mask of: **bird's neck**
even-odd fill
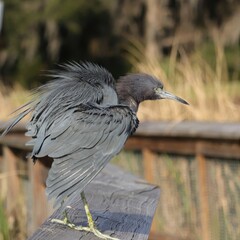
[[[138,107],[141,102],[145,100],[146,100],[146,96],[145,92],[143,92],[144,89],[141,83],[138,79],[138,75],[125,75],[127,76],[120,77],[117,82],[116,89],[119,101],[119,104],[123,104],[128,106],[132,111],[136,113],[138,111]]]
[[[123,98],[122,99],[120,95],[119,98],[119,103],[125,105],[127,105],[133,112],[137,113],[138,109],[139,103],[135,102],[137,101],[135,100],[130,96]]]

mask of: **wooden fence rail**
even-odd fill
[[[200,216],[202,240],[211,240],[209,226],[210,219],[209,212],[209,205],[207,189],[208,189],[207,174],[207,158],[218,158],[219,160],[234,159],[240,163],[240,124],[236,123],[197,122],[187,122],[146,122],[141,124],[136,134],[131,137],[127,142],[125,148],[131,150],[141,150],[143,153],[143,160],[145,179],[150,182],[153,182],[154,176],[154,159],[156,159],[156,153],[164,153],[182,155],[194,155],[198,165],[197,172],[199,187]],[[153,224],[152,231],[157,231],[156,224]]]
[[[146,122],[141,124],[137,131],[127,142],[125,146],[125,150],[141,150],[143,158],[144,174],[147,181],[152,182],[154,178],[153,173],[154,166],[153,164],[157,153],[166,153],[187,156],[185,155],[195,156],[198,166],[198,175],[200,207],[201,212],[200,221],[203,235],[201,239],[210,240],[209,221],[209,205],[207,197],[207,162],[206,158],[216,158],[224,160],[228,159],[235,160],[239,162],[240,158],[240,124],[236,123],[222,123],[200,122]],[[24,146],[28,138],[23,135],[24,131],[23,125],[13,129],[13,132],[0,140],[4,154],[11,158],[16,148],[26,153],[31,148]],[[35,173],[31,175],[35,186],[33,190],[39,192],[40,191],[44,192],[43,183],[41,183],[41,189],[39,186],[39,172],[46,175],[45,168],[49,167],[42,164],[39,168],[31,167]],[[7,167],[9,174],[18,171],[9,162]],[[37,223],[33,223],[34,227],[42,221],[43,216],[34,216]],[[42,212],[38,213],[34,210],[35,214],[46,215]],[[154,230],[158,230],[156,225]],[[39,201],[44,202],[41,198]]]

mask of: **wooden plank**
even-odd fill
[[[144,179],[145,179],[150,183],[154,184],[155,180],[154,176],[155,168],[156,154],[156,153],[147,148],[144,148],[142,151],[143,159],[144,175]],[[156,221],[153,220],[153,222],[151,228],[151,232],[153,231],[157,231],[157,226]]]
[[[6,197],[4,197],[4,201],[6,208],[6,212],[9,221],[10,219],[15,226],[17,226],[17,231],[21,232],[21,234],[25,235],[26,224],[26,220],[25,216],[26,210],[24,203],[23,187],[19,175],[23,175],[26,173],[22,168],[22,162],[20,162],[19,151],[17,152],[7,146],[3,146],[3,180],[4,178],[3,188],[5,188],[6,192]]]
[[[125,145],[125,149],[130,150],[140,150],[146,148],[151,149],[149,150],[156,151],[166,153],[170,153],[184,155],[195,155],[196,153],[200,153],[206,156],[210,157],[214,157],[234,159],[240,159],[240,141],[236,140],[237,141],[217,140],[204,140],[187,138],[155,137],[151,137],[135,136],[135,135],[128,139]]]
[[[145,148],[151,149],[153,151],[157,151],[161,152],[170,153],[189,155],[194,155],[198,152],[209,157],[214,157],[236,159],[240,159],[240,141],[238,140],[204,139],[181,138],[169,137],[164,137],[144,136],[134,135],[128,139],[125,145],[125,148],[131,150],[141,150]],[[0,144],[2,144],[19,149],[22,149],[26,151],[31,151],[31,147],[24,144],[30,139],[22,135],[10,135],[0,139]]]
[[[20,184],[18,174],[17,164],[18,160],[17,156],[14,153],[9,147],[5,146],[3,148],[4,173],[6,174],[5,182],[7,191],[6,208],[8,215],[11,216],[11,215],[15,217],[19,214],[17,214],[17,209],[20,204],[20,198],[19,200],[20,194]]]
[[[240,123],[229,123],[209,122],[187,121],[177,122],[171,121],[173,122],[157,121],[147,121],[145,122],[141,122],[136,132],[136,136],[169,137],[173,137],[196,138],[211,139],[240,140]],[[9,134],[17,133],[23,133],[26,131],[25,124],[20,124],[15,126]],[[4,122],[0,123],[0,125],[4,126]]]
[[[44,165],[39,161],[37,161],[34,165],[32,159],[28,159],[28,167],[30,182],[30,188],[31,186],[30,192],[32,196],[30,199],[31,211],[28,211],[28,235],[32,235],[35,230],[43,223],[48,216],[51,211],[52,213],[52,208],[50,204],[48,204],[47,199],[47,197],[45,191],[45,183],[47,175],[49,168]]]
[[[10,134],[3,137],[0,137],[0,144],[15,148],[27,151],[31,151],[32,147],[28,146],[26,146],[26,142],[29,141],[30,138],[25,136],[23,132],[21,133]]]
[[[141,123],[136,133],[127,141],[126,148],[129,149],[136,149],[141,150],[144,148],[148,148],[153,151],[158,151],[168,153],[195,155],[197,152],[210,157],[240,159],[240,124],[236,123],[219,123],[197,122],[145,122]],[[25,142],[29,139],[23,135],[23,132],[16,135],[16,134],[8,135],[0,139],[0,144],[4,144],[13,147],[30,151],[32,147],[25,146]]]
[[[168,122],[160,121],[156,122],[150,121],[152,122],[145,122],[141,123],[136,133],[137,135],[141,136],[176,137],[192,138],[215,139],[236,140],[240,139],[240,123],[230,123],[208,122],[187,121],[179,122]]]
[[[204,156],[200,154],[199,154],[195,157],[197,158],[198,166],[199,187],[199,192],[200,212],[201,225],[202,231],[201,230],[202,235],[202,239],[207,240],[211,239],[210,238],[209,225],[209,208],[208,197],[207,178],[207,171],[206,160]]]
[[[110,234],[112,237],[116,237],[120,239],[126,239],[139,240],[148,239],[148,237],[152,220],[159,198],[159,189],[156,187],[130,174],[123,171],[116,167],[109,164],[87,187],[85,193],[94,219],[99,230],[106,234]],[[79,239],[90,240],[99,239],[92,234],[73,230],[62,225],[50,222],[50,219],[55,218],[62,218],[63,209],[58,209],[50,218],[46,220],[42,226],[29,238],[29,240],[44,239],[59,240],[72,239],[70,240]],[[73,208],[68,210],[69,217],[73,223],[86,225],[86,219],[82,203],[79,196],[76,196],[69,204]]]
[[[145,148],[142,150],[143,158],[144,175],[144,177],[148,182],[153,184],[154,182],[154,174],[153,176],[154,170],[154,161],[156,158],[156,154],[152,151],[147,148]]]
[[[26,122],[19,122],[18,124],[13,127],[9,133],[9,134],[16,133],[22,133],[26,132]],[[0,133],[3,132],[8,125],[10,121],[9,122],[7,121],[1,121],[0,119]]]
[[[4,173],[2,173],[4,169],[2,168],[4,168],[3,153],[2,154],[3,150],[3,148],[4,147],[0,146],[0,171],[1,169],[0,174],[0,199],[3,199],[6,195],[7,190],[6,189],[7,185],[6,187],[6,182]]]

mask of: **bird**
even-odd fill
[[[152,100],[171,99],[187,105],[189,104],[183,99],[165,91],[162,82],[155,77],[144,73],[131,73],[121,77],[116,81],[110,72],[103,67],[91,62],[68,62],[59,66],[59,69],[49,71],[47,75],[52,79],[48,82],[33,91],[32,100],[16,110],[16,115],[8,124],[3,134],[7,134],[14,126],[26,116],[30,114],[30,118],[26,125],[26,134],[31,140],[26,144],[33,147],[30,155],[34,163],[39,159],[47,156],[54,159],[46,181],[46,192],[49,199],[55,199],[55,205],[67,206],[67,202],[77,195],[81,196],[85,209],[88,221],[88,227],[77,226],[70,222],[65,211],[64,219],[51,219],[54,223],[64,224],[76,230],[88,231],[103,239],[116,239],[100,232],[96,227],[91,215],[84,191],[86,187],[106,165],[112,158],[120,152],[129,136],[135,132],[139,124],[137,113],[139,104],[146,100]]]

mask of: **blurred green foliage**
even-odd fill
[[[4,8],[3,31],[1,35],[0,46],[1,51],[0,62],[2,80],[7,84],[11,84],[15,81],[19,82],[26,87],[34,87],[36,83],[40,79],[35,79],[42,70],[50,68],[54,64],[58,62],[73,60],[91,60],[106,65],[119,66],[112,70],[117,74],[121,74],[125,69],[126,65],[122,63],[119,45],[121,40],[113,34],[112,27],[112,23],[109,9],[111,6],[110,1],[104,1],[96,0],[88,1],[80,0],[76,1],[72,0],[65,1],[59,0],[50,0],[46,1],[32,0],[25,0],[21,1],[15,0],[6,0]]]
[[[56,68],[56,63],[60,63],[73,60],[78,61],[93,61],[102,65],[111,71],[115,77],[125,74],[131,67],[129,62],[125,55],[128,42],[126,40],[134,39],[146,46],[147,38],[147,30],[152,26],[147,22],[148,5],[149,1],[103,0],[79,1],[71,0],[66,1],[60,0],[4,0],[4,11],[3,28],[0,34],[0,81],[8,85],[18,82],[25,87],[32,88],[47,80],[38,76],[47,69]],[[209,37],[208,28],[214,26],[221,30],[224,26],[223,22],[229,23],[231,17],[238,16],[238,4],[236,0],[230,5],[224,0],[212,2],[196,0],[194,4],[190,4],[190,1],[174,4],[169,0],[165,7],[160,0],[157,4],[162,11],[166,13],[166,19],[156,15],[156,25],[162,27],[155,32],[158,48],[163,53],[161,61],[166,63],[167,68],[173,45],[162,45],[163,39],[174,38],[180,28],[180,38],[185,40],[179,45],[187,52],[200,52],[211,65],[215,66],[215,44]],[[230,79],[239,79],[240,53],[240,43],[235,41],[235,45],[224,45],[226,53],[226,58]],[[202,34],[201,41],[196,42],[192,39],[186,38],[189,32],[193,34],[196,29]],[[232,22],[231,29],[237,29],[238,21]],[[195,11],[196,14],[181,14],[186,11]],[[161,26],[161,21],[165,23]]]
[[[236,80],[240,79],[240,44],[234,44],[232,45],[222,46],[222,49],[221,49],[224,53],[224,59],[223,59],[226,63],[228,76],[228,80]],[[219,58],[219,57],[215,55],[217,54],[216,45],[211,39],[207,39],[196,46],[196,53],[200,55],[204,59],[208,62],[212,69],[215,69],[217,64],[216,62]]]
[[[1,199],[0,202],[0,240],[9,240],[10,238],[10,234],[7,218],[4,211],[3,205]]]

